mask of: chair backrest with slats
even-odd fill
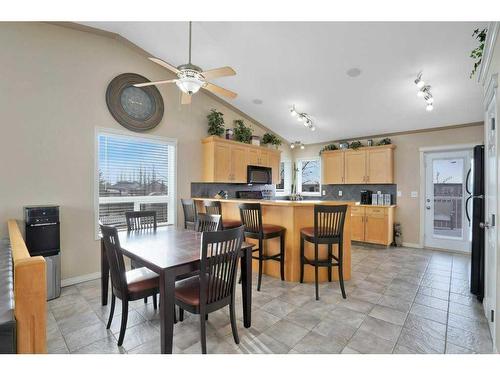
[[[197,212],[196,211],[196,207],[194,201],[191,199],[181,199],[184,215],[184,221],[186,226],[186,223],[195,223],[196,221]]]
[[[244,226],[244,231],[254,233],[261,233],[263,229],[262,228],[262,212],[260,203],[248,203],[244,204],[240,204],[239,207],[241,220]]]
[[[204,232],[202,236],[202,244],[200,260],[200,304],[211,304],[230,297],[235,291],[236,278],[238,262],[243,236],[243,225],[238,228],[215,232]]]
[[[335,237],[342,238],[346,212],[347,210],[347,205],[338,205],[334,206],[324,205],[314,205],[314,230],[316,238],[331,238]]]
[[[104,242],[106,254],[108,260],[111,277],[111,282],[114,289],[121,293],[120,298],[127,291],[126,275],[125,277],[126,270],[123,256],[121,249],[117,230],[115,227],[100,225],[102,235],[102,239]]]
[[[221,203],[218,201],[204,201],[205,212],[208,214],[215,215],[222,215],[222,210]]]
[[[212,232],[220,230],[221,226],[221,215],[214,215],[199,213],[196,220],[195,230],[198,232]]]
[[[125,213],[127,225],[127,230],[129,231],[133,230],[146,229],[157,229],[157,216],[156,211],[127,211]]]

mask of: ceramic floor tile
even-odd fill
[[[268,303],[263,306],[262,305],[262,310],[266,311],[276,316],[281,318],[285,316],[297,308],[297,306],[291,304],[280,300],[278,299],[274,299]]]
[[[82,328],[71,332],[64,336],[66,342],[69,350],[73,352],[94,342],[107,337],[112,336],[111,332],[105,329],[104,323],[100,322],[99,323]]]
[[[382,354],[391,353],[396,342],[386,340],[375,335],[367,332],[358,330],[351,339],[348,344],[349,347],[361,353],[368,354]]]
[[[432,320],[426,319],[422,317],[410,313],[407,318],[405,322],[404,327],[407,332],[415,336],[423,337],[428,336],[434,337],[441,340],[445,340],[446,334],[446,325]]]
[[[321,317],[316,314],[305,309],[299,307],[288,314],[283,318],[293,323],[297,324],[306,329],[310,330],[314,328],[317,324],[321,322]]]
[[[125,349],[122,347],[118,347],[117,342],[114,336],[110,335],[100,340],[96,341],[73,352],[73,354],[121,354],[125,353]],[[159,343],[156,343],[158,347],[159,347]]]
[[[398,345],[401,345],[407,348],[416,353],[427,354],[425,353],[443,354],[445,349],[445,341],[441,340],[429,335],[421,335],[417,336],[405,328],[403,328],[400,336],[398,340]]]
[[[368,316],[363,322],[359,328],[359,331],[367,332],[389,341],[395,342],[398,338],[400,334],[402,327],[385,321]]]
[[[299,341],[293,348],[297,352],[305,354],[333,354],[340,353],[344,347],[343,343],[337,341],[331,337],[327,337],[319,334],[315,332],[309,332],[306,336]]]
[[[402,326],[406,318],[406,313],[393,309],[384,306],[376,305],[372,310],[369,315],[369,316],[391,323]]]
[[[435,297],[429,296],[426,295],[421,293],[417,293],[414,302],[419,304],[422,305],[434,308],[445,311],[449,310],[448,309],[448,301],[443,300]]]
[[[291,348],[293,348],[309,331],[302,327],[293,323],[283,320],[281,320],[263,332],[267,335],[284,344]]]
[[[492,345],[491,338],[483,335],[467,331],[457,328],[449,326],[447,332],[447,341],[460,346],[474,351],[478,353],[492,353]]]
[[[366,314],[354,311],[341,306],[337,306],[326,316],[333,321],[340,322],[358,328],[366,317]]]
[[[446,324],[447,320],[447,311],[445,311],[426,306],[418,304],[419,303],[414,303],[410,310],[410,313],[428,319],[441,323]]]

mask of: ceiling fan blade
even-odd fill
[[[185,94],[187,93],[182,92],[181,99],[181,104],[191,104],[191,95]]]
[[[148,82],[136,84],[132,85],[135,87],[143,87],[155,85],[159,85],[167,83],[173,83],[177,81],[177,79],[173,79],[169,80],[159,81],[152,82]]]
[[[237,97],[237,93],[234,92],[208,82],[203,87],[203,88],[211,92],[224,96],[228,98],[233,99]]]
[[[149,57],[150,60],[173,72],[173,73],[178,74],[179,72],[179,70],[177,68],[162,60],[154,57]]]
[[[202,72],[203,76],[208,80],[219,77],[230,76],[236,75],[236,73],[231,67],[228,66],[209,70]]]

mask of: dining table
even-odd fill
[[[174,226],[163,226],[156,229],[146,229],[118,232],[122,254],[159,275],[161,354],[171,354],[173,347],[173,333],[175,320],[174,316],[175,306],[175,286],[176,280],[183,276],[198,271],[200,267],[200,254],[202,234],[195,231],[178,228]],[[253,244],[242,242],[240,254],[242,301],[244,327],[249,328],[251,324],[252,276],[252,252]],[[107,305],[108,299],[109,277],[109,265],[103,240],[101,240],[101,279],[102,305]]]

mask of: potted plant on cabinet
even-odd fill
[[[262,140],[262,144],[264,145],[268,145],[268,147],[273,147],[277,149],[282,143],[281,139],[280,139],[275,135],[271,133],[265,133],[263,136]]]
[[[210,113],[207,115],[208,123],[208,133],[209,135],[213,135],[221,137],[223,136],[225,131],[223,113],[220,112],[215,109],[211,109]]]
[[[235,125],[234,130],[234,140],[244,143],[250,144],[252,137],[252,129],[244,124],[243,120],[239,119],[241,120],[236,120],[234,121]]]

